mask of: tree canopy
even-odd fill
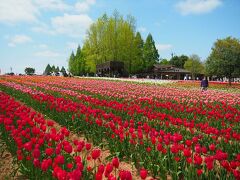
[[[185,61],[186,62],[189,58],[189,57],[185,55],[180,55],[182,56],[173,56],[170,60],[169,62],[170,64],[175,66],[176,67],[180,68],[184,68]]]
[[[231,78],[240,76],[240,43],[239,39],[234,38],[230,37],[228,37],[224,39],[218,39],[213,45],[211,53],[206,62],[206,71],[209,76],[215,75],[219,77],[225,77],[229,78],[229,83],[231,83]]]
[[[204,74],[204,66],[202,62],[200,61],[200,57],[198,55],[194,54],[195,55],[191,55],[185,63],[184,66],[185,69],[191,72],[193,80],[194,78],[195,80],[196,75],[199,74]]]
[[[28,75],[33,75],[35,73],[35,69],[30,67],[26,67],[25,69],[25,73]]]
[[[86,37],[82,50],[79,46],[75,56],[73,51],[69,59],[69,71],[74,75],[82,75],[88,73],[96,73],[96,65],[109,61],[120,61],[124,62],[125,70],[130,74],[137,73],[141,71],[146,69],[153,64],[158,61],[159,55],[157,50],[155,46],[155,43],[151,34],[149,34],[147,38],[145,44],[142,38],[140,33],[135,31],[135,19],[131,16],[127,16],[125,20],[123,16],[121,16],[116,10],[110,18],[105,14],[92,24],[87,32],[87,39]]]
[[[52,72],[52,66],[51,68],[50,64],[48,64],[45,69],[44,74],[45,75],[50,75]]]

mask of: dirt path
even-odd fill
[[[0,180],[22,180],[26,179],[18,172],[18,167],[11,154],[7,149],[7,147],[3,140],[1,138],[1,132],[0,134]]]

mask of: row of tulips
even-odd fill
[[[74,180],[81,179],[93,179],[100,180],[104,178],[106,179],[113,180],[118,178],[122,180],[132,180],[132,175],[130,171],[118,168],[120,163],[118,158],[113,158],[111,162],[104,164],[101,160],[101,149],[93,147],[88,141],[76,139],[72,140],[70,132],[67,128],[56,126],[55,121],[44,119],[43,115],[24,105],[16,101],[8,95],[0,91],[0,130],[2,139],[5,141],[12,154],[16,154],[22,174],[26,176],[26,178],[31,179],[70,179]],[[139,179],[146,179],[147,175],[147,171],[145,169],[141,169]]]
[[[234,123],[238,124],[240,117],[240,111],[235,107],[222,102],[221,104],[209,103],[205,104],[201,102],[195,102],[189,105],[170,101],[162,101],[164,102],[154,100],[150,98],[140,98],[130,103],[120,103],[115,100],[107,101],[89,96],[84,95],[72,90],[61,87],[62,88],[47,85],[47,82],[43,84],[44,83],[33,83],[26,81],[22,83],[30,84],[34,87],[40,87],[49,90],[76,97],[81,100],[86,102],[87,101],[91,101],[90,103],[107,107],[113,107],[120,111],[124,110],[124,112],[130,108],[131,112],[129,113],[132,114],[144,105],[144,108],[139,110],[145,112],[154,111],[168,113],[175,117],[179,117],[183,119],[185,118],[190,119],[188,118],[193,118],[195,122],[199,119],[201,123],[206,120],[203,117],[207,116],[207,120],[213,120],[209,122],[210,127],[213,126],[213,127],[222,128],[223,125],[227,128],[235,129]],[[148,117],[154,116],[149,113]]]
[[[175,125],[179,125],[183,127],[192,129],[193,128],[206,134],[212,134],[214,139],[217,136],[225,139],[225,142],[227,142],[231,139],[232,140],[240,140],[240,134],[238,131],[234,131],[234,129],[238,130],[238,126],[233,126],[240,121],[240,111],[236,108],[229,106],[222,106],[222,108],[218,105],[215,108],[217,113],[214,113],[213,110],[209,111],[200,111],[203,109],[198,109],[195,107],[184,107],[180,104],[174,104],[170,102],[165,103],[161,102],[154,101],[150,99],[146,98],[142,98],[136,102],[128,104],[126,103],[119,103],[116,101],[109,101],[93,98],[90,96],[83,95],[71,90],[66,90],[59,88],[55,87],[51,87],[47,85],[41,85],[29,83],[32,85],[35,85],[49,91],[59,92],[65,95],[76,97],[83,102],[87,102],[90,106],[94,107],[99,106],[104,107],[104,109],[109,108],[122,112],[123,112],[121,116],[129,119],[134,118],[135,115],[139,116],[141,114],[146,117],[150,120],[154,120],[158,119],[165,120],[165,122]],[[194,119],[195,120],[187,121],[186,116],[178,118],[174,117],[173,113],[184,114],[190,113],[194,111],[195,112],[197,111],[200,114],[195,113]],[[165,108],[169,110],[173,108],[173,111],[167,112],[172,115],[169,115],[153,110],[156,109],[163,109]],[[199,118],[199,114],[203,115],[208,115],[207,118],[208,120],[213,119],[209,122],[206,122],[206,119],[201,116]],[[149,106],[142,107],[140,105],[145,103]],[[182,111],[178,111],[178,109],[182,109]],[[221,109],[225,110],[220,111]],[[210,107],[210,105],[207,106]],[[186,108],[186,110],[183,109]],[[218,121],[215,120],[218,119]]]
[[[146,85],[133,83],[120,82],[108,81],[89,79],[63,78],[49,77],[39,76],[41,77],[7,77],[8,80],[31,81],[39,83],[44,82],[42,83],[47,83],[51,85],[64,85],[65,88],[75,89],[92,94],[107,97],[113,97],[119,99],[129,100],[130,101],[136,98],[143,97],[148,97],[152,99],[172,99],[178,102],[189,102],[189,103],[201,101],[202,102],[219,102],[226,103],[230,105],[234,105],[239,104],[240,98],[237,93],[233,93],[214,91],[209,91],[206,93],[202,93],[199,91],[188,89],[183,90],[178,88],[164,87],[156,85]]]
[[[207,158],[205,154],[207,150],[206,147],[197,144],[198,140],[198,138],[193,138],[195,142],[195,149],[196,153],[191,150],[191,148],[187,150],[186,151],[187,146],[180,143],[179,144],[177,143],[181,141],[182,136],[177,134],[172,135],[168,133],[165,134],[164,131],[161,131],[162,136],[151,137],[152,144],[149,147],[149,143],[144,141],[143,146],[146,146],[146,151],[151,154],[153,159],[156,153],[150,153],[156,151],[156,145],[155,147],[156,142],[156,138],[158,139],[159,143],[157,146],[158,151],[161,150],[162,154],[164,154],[168,153],[168,161],[171,158],[178,162],[180,161],[181,151],[183,152],[184,156],[189,157],[187,160],[191,165],[191,161],[192,162],[190,157],[194,157],[194,164],[196,165],[200,165],[200,167],[203,167],[202,161],[203,161],[202,157],[200,157],[204,155],[206,157],[205,160],[207,163],[209,158],[213,160],[206,164],[215,164],[213,163],[215,160],[223,162],[224,161],[225,162],[220,165],[226,169],[228,166],[225,164],[229,164],[226,159],[227,155],[223,152],[221,150],[217,150],[215,149],[214,145],[209,146],[209,148],[216,151],[216,154],[212,157]],[[136,143],[135,137],[138,131],[137,130],[133,128],[129,128],[129,132],[128,136],[125,129],[124,132],[126,136],[127,137],[123,137],[123,141],[128,138],[129,133],[131,137],[130,141],[132,144]],[[151,134],[157,133],[157,132],[150,129],[150,127],[145,124],[142,128],[146,132],[145,137],[148,141],[150,133]],[[236,174],[239,170],[233,168],[229,170]],[[62,104],[63,103],[71,107],[70,103],[65,103],[68,101],[62,101]],[[163,148],[159,145],[164,143],[168,146]],[[112,128],[116,131],[117,126],[116,128],[113,123],[111,128]],[[201,174],[202,170],[203,169],[198,169],[197,173]],[[179,170],[179,169],[178,165],[174,165],[176,169],[174,170]],[[209,165],[207,167],[210,171],[211,169],[211,165]],[[140,146],[141,144],[141,138],[138,139]],[[49,99],[50,97],[51,96],[46,96],[48,97],[42,99]],[[58,106],[55,104],[51,104],[51,106]],[[162,142],[161,138],[163,138],[165,142]],[[56,102],[56,99],[52,101],[52,102]],[[119,136],[119,133],[114,134]],[[169,144],[169,141],[172,143],[174,144]],[[200,156],[201,152],[201,150],[203,154]],[[235,164],[232,161],[231,162],[231,164]],[[121,139],[121,133],[120,135],[120,141]],[[142,140],[146,140],[143,137]],[[151,158],[149,162],[152,162]],[[167,162],[165,166],[168,166]],[[224,171],[223,174],[227,174]],[[169,138],[170,140],[165,140]],[[142,147],[139,147],[139,151],[140,149]],[[185,154],[184,155],[184,150],[185,150]],[[59,110],[61,110],[61,106]],[[118,130],[120,131],[120,127]],[[179,140],[177,140],[178,138],[179,136]],[[181,170],[184,171],[185,169]],[[107,120],[107,118],[104,119]],[[174,154],[174,156],[171,155]],[[159,169],[159,167],[156,168]],[[68,108],[67,111],[69,110]],[[164,157],[159,157],[162,158]]]
[[[230,87],[229,85],[229,82],[214,81],[210,81],[210,88],[212,88],[220,90],[231,90],[238,89],[239,91],[240,87],[240,83],[238,82],[232,82]],[[175,83],[170,86],[176,86],[180,87],[179,86],[187,88],[192,87],[199,87],[200,81],[179,81]]]

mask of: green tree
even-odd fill
[[[86,65],[86,71],[95,72],[95,68],[97,64],[103,63],[109,61],[120,61],[124,62],[124,65],[127,72],[131,73],[135,73],[138,69],[138,63],[135,63],[136,57],[136,50],[137,50],[135,42],[135,21],[132,16],[128,16],[126,21],[116,10],[110,18],[105,14],[101,17],[94,23],[90,27],[87,33],[87,37],[84,43],[83,48],[83,53]]]
[[[52,71],[52,69],[50,65],[48,64],[45,69],[44,74],[45,75],[50,75]]]
[[[25,74],[29,75],[33,75],[35,73],[35,69],[30,67],[26,67],[25,70]]]
[[[191,72],[192,78],[195,79],[196,75],[199,74],[203,74],[204,72],[204,65],[201,63],[200,58],[199,56],[194,54],[193,56],[192,54],[186,62],[185,61],[184,68]]]
[[[139,73],[140,72],[143,70],[144,70],[145,64],[143,57],[143,52],[144,42],[142,38],[140,33],[138,32],[137,32],[134,40],[135,54],[135,56],[133,66],[133,72]]]
[[[80,46],[78,46],[76,53],[76,55],[74,55],[73,51],[71,55],[72,56],[70,56],[68,64],[69,64],[69,72],[72,72],[70,73],[76,76],[85,75],[86,73],[86,61],[84,55]]]
[[[76,68],[75,63],[76,65],[75,60],[75,56],[73,50],[72,52],[69,59],[68,64],[68,71],[73,75],[77,74],[76,73]]]
[[[65,78],[67,75],[67,73],[64,67],[62,66],[61,70],[60,71],[63,75]]]
[[[56,69],[55,65],[53,65],[51,69],[52,69],[52,72],[50,73],[55,73]]]
[[[184,65],[187,60],[188,60],[188,56],[184,55],[180,55],[182,56],[173,56],[170,60],[169,62],[170,64],[175,66],[176,67],[180,68],[184,68]]]
[[[240,43],[239,39],[233,38],[232,37],[228,37],[224,39],[218,39],[214,44],[212,48],[212,51],[206,62],[206,71],[209,76],[215,75],[219,77],[227,77],[229,80],[229,85],[231,85],[231,79],[235,77],[239,77],[240,75]]]
[[[169,65],[171,63],[166,59],[162,59],[160,62],[161,65]]]
[[[59,67],[57,66],[56,70],[55,68],[55,73],[59,73],[60,71]]]
[[[148,70],[151,66],[152,68],[153,64],[157,63],[159,59],[159,56],[158,51],[155,46],[155,43],[153,39],[151,34],[148,34],[148,35],[145,42],[143,49],[143,56],[145,63],[145,70]]]

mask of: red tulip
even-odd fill
[[[140,171],[140,175],[141,179],[146,179],[148,173],[146,169],[141,169]]]

